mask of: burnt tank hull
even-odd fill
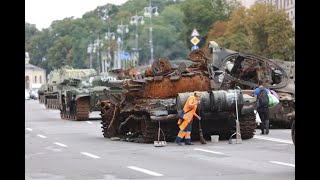
[[[279,104],[271,108],[269,116],[270,120],[270,128],[286,128],[290,129],[292,123],[295,118],[295,82],[294,84],[295,76],[295,62],[267,59],[257,55],[246,53],[241,53],[227,49],[212,44],[212,67],[220,70],[224,80],[221,84],[215,81],[216,89],[223,89],[232,87],[235,84],[241,87],[242,89],[251,90],[250,95],[253,96],[253,90],[258,86],[258,82],[260,81],[264,82],[265,86],[277,93],[279,97]]]
[[[160,58],[159,60],[154,62],[153,67],[157,66],[156,71],[151,69],[151,75],[146,73],[142,78],[136,78],[126,79],[119,81],[110,81],[110,86],[105,92],[107,99],[101,102],[102,113],[102,131],[105,138],[117,137],[129,141],[151,143],[157,139],[158,127],[159,121],[161,128],[164,132],[166,140],[173,141],[179,131],[177,123],[177,112],[181,107],[182,101],[188,97],[190,92],[197,91],[201,91],[207,98],[209,91],[212,95],[209,103],[205,103],[198,108],[198,113],[203,116],[202,124],[205,138],[209,139],[212,133],[219,134],[221,138],[227,139],[235,132],[236,116],[235,106],[227,106],[231,100],[229,91],[215,91],[211,89],[210,84],[211,79],[207,70],[205,62],[195,60],[194,64],[188,67],[181,65],[177,70],[162,65],[169,65],[165,60]],[[241,111],[245,105],[241,103],[240,110],[240,122],[244,131],[243,139],[247,139],[252,138],[256,128],[254,111]],[[193,122],[194,127],[192,131],[192,135],[194,139],[199,139],[199,131],[196,118]],[[218,104],[214,97],[218,97],[225,102],[223,107]],[[239,90],[238,91],[239,98],[243,98]],[[204,98],[202,102],[206,102]],[[243,102],[239,99],[239,103]],[[217,103],[210,103],[211,101]],[[160,64],[159,66],[154,64]]]

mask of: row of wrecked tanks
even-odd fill
[[[177,124],[177,111],[182,109],[187,98],[195,91],[199,91],[203,94],[197,113],[202,117],[201,124],[204,138],[209,139],[212,134],[219,135],[220,139],[228,139],[236,130],[236,101],[237,105],[241,136],[242,139],[249,139],[253,137],[257,125],[254,110],[255,101],[252,95],[253,89],[257,87],[259,81],[264,81],[267,87],[276,91],[280,99],[280,103],[269,110],[271,123],[289,127],[295,119],[294,64],[276,62],[256,55],[239,53],[220,47],[213,43],[208,45],[213,58],[207,58],[203,51],[199,49],[192,51],[186,61],[170,61],[165,58],[160,58],[154,61],[151,67],[144,71],[138,70],[117,71],[116,76],[105,78],[95,77],[97,83],[84,86],[87,76],[81,80],[76,78],[68,78],[53,86],[47,85],[48,91],[44,93],[45,98],[39,102],[45,102],[49,108],[59,108],[61,113],[61,119],[87,120],[91,111],[97,110],[101,111],[101,120],[103,136],[107,138],[119,139],[136,142],[150,143],[158,139],[159,124],[164,133],[162,140],[173,141],[179,130]],[[199,139],[199,130],[198,123],[193,123],[192,138]],[[50,86],[57,89],[49,91]]]

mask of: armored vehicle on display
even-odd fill
[[[166,58],[160,58],[153,63],[150,69],[148,69],[142,74],[137,74],[128,79],[113,81],[109,81],[109,88],[105,92],[107,100],[101,102],[102,114],[102,130],[104,137],[118,137],[130,141],[150,143],[156,140],[158,131],[158,122],[161,122],[161,126],[167,140],[172,140],[176,137],[178,130],[177,123],[177,111],[182,108],[187,98],[194,91],[200,91],[203,95],[201,102],[198,108],[198,112],[202,117],[201,123],[204,137],[209,139],[211,134],[216,134],[220,135],[220,139],[228,139],[235,131],[236,118],[235,103],[235,99],[237,99],[241,135],[242,139],[249,139],[253,137],[256,126],[254,110],[254,99],[250,96],[254,88],[258,86],[258,81],[263,81],[271,89],[275,90],[279,95],[280,101],[284,102],[286,96],[294,97],[294,84],[283,69],[271,60],[256,55],[241,53],[219,47],[214,41],[209,44],[212,55],[210,59],[206,57],[202,50],[196,49],[189,54],[189,58],[193,63],[187,66],[185,63],[181,63],[177,68],[173,68],[170,63]],[[199,137],[198,124],[194,122],[192,131],[193,138]]]
[[[47,84],[42,84],[39,90],[38,91],[38,97],[39,103],[43,104],[44,102],[45,104],[45,93],[47,89],[48,84],[47,86]]]
[[[61,100],[62,98],[61,96],[63,91],[65,91],[69,89],[74,89],[78,88],[81,83],[81,78],[88,77],[97,73],[94,69],[74,69],[71,67],[66,65],[66,66],[61,67],[63,68],[57,70],[53,70],[49,75],[48,80],[49,78],[49,81],[47,85],[47,89],[44,94],[45,98],[45,104],[47,108],[52,109],[60,109],[62,104]]]
[[[166,140],[173,141],[178,132],[177,119],[177,111],[182,108],[184,103],[189,95],[194,91],[200,91],[203,95],[201,103],[198,107],[198,112],[202,117],[203,136],[209,140],[211,134],[219,134],[221,139],[227,139],[236,131],[236,115],[235,100],[237,97],[237,102],[242,139],[249,139],[253,137],[256,128],[255,115],[252,108],[253,105],[247,101],[241,89],[234,89],[236,84],[230,82],[223,78],[223,71],[209,63],[207,58],[201,50],[193,50],[189,56],[189,58],[193,63],[187,67],[185,63],[181,63],[178,68],[172,68],[170,62],[165,58],[160,58],[153,63],[150,69],[148,69],[142,74],[135,74],[129,79],[109,81],[109,88],[105,92],[107,100],[101,102],[102,114],[102,129],[104,137],[117,137],[129,141],[149,143],[156,140],[158,132],[158,123],[159,121],[164,132]],[[199,138],[198,124],[194,122],[192,135],[194,139]]]
[[[285,71],[288,76],[288,83],[285,87],[281,88],[278,88],[274,89],[277,93],[280,99],[280,103],[274,107],[270,108],[270,116],[269,116],[272,129],[273,128],[286,128],[290,129],[293,122],[295,118],[295,62],[291,61],[290,61],[271,60],[274,62],[278,65]]]
[[[258,82],[263,81],[268,88],[275,91],[279,97],[280,103],[270,109],[270,126],[273,128],[277,127],[282,128],[289,128],[295,118],[295,68],[295,63],[291,61],[270,60],[260,56],[236,52],[231,50],[219,47],[216,43],[213,43],[208,45],[212,52],[212,57],[214,66],[221,70],[225,80],[231,82],[225,84],[236,83],[243,89],[250,90],[252,91],[246,91],[245,93],[252,95],[254,88],[258,87]]]
[[[103,92],[106,88],[106,81],[112,80],[116,77],[101,75],[98,76],[94,76],[90,77],[85,80],[74,79],[68,83],[70,84],[73,83],[73,87],[77,87],[72,89],[68,89],[62,92],[61,100],[62,104],[60,111],[60,115],[62,119],[81,120],[89,120],[89,114],[93,111],[101,111],[100,106],[98,106],[99,102],[106,98]]]

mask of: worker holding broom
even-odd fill
[[[197,107],[200,102],[201,97],[201,93],[197,91],[195,91],[193,96],[190,96],[187,100],[184,106],[183,111],[184,111],[183,118],[178,120],[178,124],[180,129],[176,139],[175,141],[178,145],[182,145],[181,142],[182,139],[185,138],[185,145],[193,145],[191,142],[191,136],[193,117],[196,116],[200,121],[201,119],[201,117],[200,116],[196,114]]]

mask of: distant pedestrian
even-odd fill
[[[183,108],[184,112],[188,112],[184,114],[183,119],[179,119],[178,122],[179,128],[180,128],[179,132],[175,141],[178,145],[181,145],[181,141],[184,137],[185,139],[185,145],[193,145],[191,142],[191,136],[193,117],[196,116],[200,121],[201,119],[201,117],[200,116],[196,114],[197,106],[200,102],[201,97],[201,93],[197,91],[195,91],[193,96],[190,96],[187,100]]]
[[[270,90],[265,87],[264,86],[262,81],[259,81],[259,87],[254,90],[254,96],[257,102],[257,110],[259,114],[260,118],[262,122],[260,125],[261,133],[259,134],[265,135],[269,134],[269,99],[268,95],[270,92]]]

